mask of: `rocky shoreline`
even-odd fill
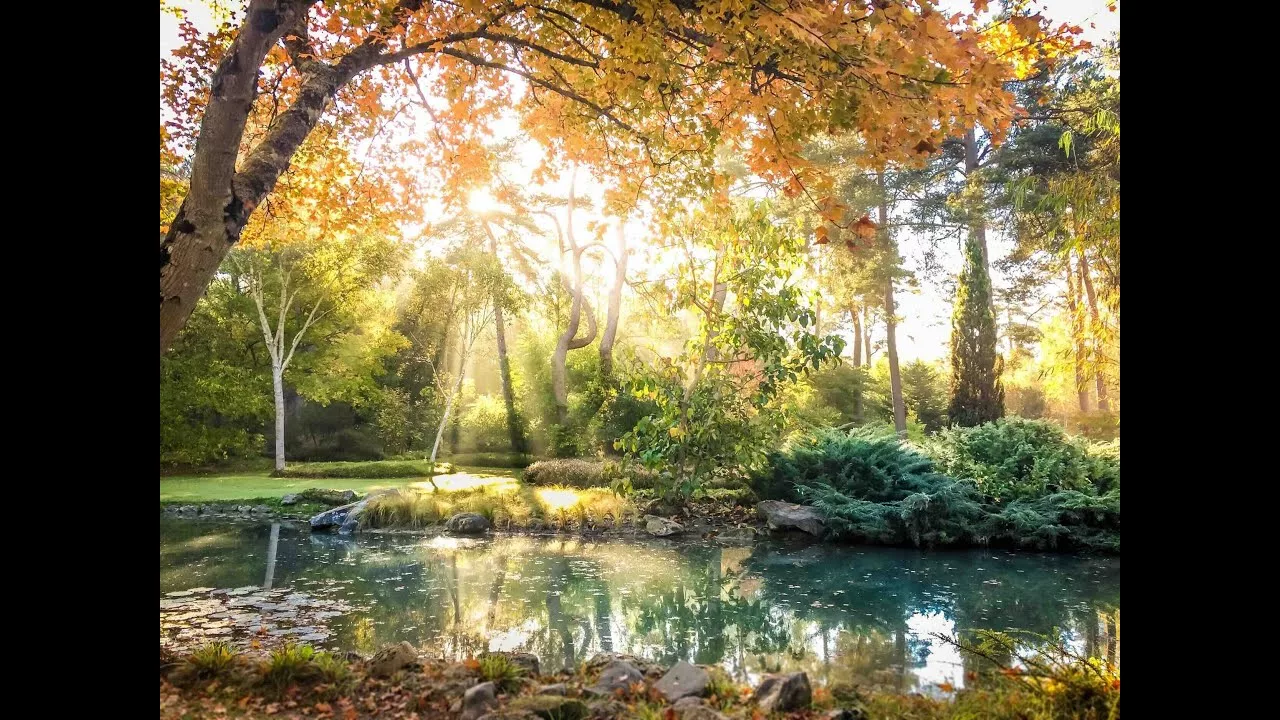
[[[422,528],[368,527],[363,521],[370,502],[379,494],[358,498],[354,492],[349,491],[326,491],[325,504],[345,503],[313,513],[316,504],[298,504],[301,495],[286,495],[278,507],[237,503],[172,504],[162,505],[161,512],[167,516],[191,519],[229,519],[271,521],[307,521],[313,532],[335,532],[342,535],[361,533],[388,533],[430,536],[441,534],[481,536],[491,533],[518,535],[634,539],[647,537],[712,539],[728,543],[748,543],[768,534],[795,530],[820,538],[825,529],[821,517],[814,508],[777,501],[763,501],[752,508],[714,503],[673,508],[651,501],[637,517],[626,517],[616,521],[609,519],[576,524],[566,524],[542,518],[532,518],[523,523],[506,522],[496,525],[484,516],[474,513],[457,513],[434,525]]]
[[[271,674],[271,655],[236,654],[210,686],[208,671],[201,677],[198,662],[161,650],[161,717],[222,716],[230,704],[249,715],[290,715],[293,708],[309,716],[312,702],[324,717],[338,708],[343,718],[385,717],[454,718],[465,720],[618,720],[640,716],[675,720],[726,720],[767,716],[818,720],[856,720],[865,716],[860,695],[853,687],[823,688],[816,692],[805,672],[764,674],[753,687],[737,685],[719,666],[696,665],[682,660],[668,668],[633,656],[609,652],[597,654],[574,669],[543,673],[537,655],[521,652],[491,652],[460,662],[422,657],[410,643],[387,645],[369,658],[351,652],[343,655],[343,680],[328,682],[319,673],[310,681],[294,682],[284,694],[264,689],[263,678]]]

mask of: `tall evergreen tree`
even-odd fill
[[[966,245],[965,264],[959,279],[952,322],[951,353],[951,399],[947,414],[954,425],[974,426],[998,419],[1004,415],[1004,392],[1000,377],[1003,363],[996,351],[997,335],[995,319],[992,309],[990,278],[984,261],[981,243],[971,239]]]

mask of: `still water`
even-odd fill
[[[291,637],[329,648],[370,653],[388,642],[407,640],[433,656],[461,659],[488,650],[519,650],[537,653],[545,671],[572,666],[600,651],[621,652],[671,664],[678,660],[721,665],[741,682],[752,682],[763,672],[804,670],[817,682],[871,683],[904,691],[927,690],[944,682],[963,688],[970,660],[936,635],[956,636],[976,629],[1021,630],[1058,635],[1084,652],[1119,663],[1120,559],[983,550],[934,552],[769,541],[746,547],[718,547],[704,543],[593,541],[565,538],[502,537],[482,540],[401,535],[367,535],[356,538],[312,533],[303,525],[238,524],[162,518],[160,550],[161,635],[189,643],[213,639],[248,642],[254,633]]]

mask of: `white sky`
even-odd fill
[[[904,362],[916,359],[935,360],[945,356],[950,329],[951,299],[938,283],[922,281],[918,292],[899,291],[896,297],[900,322],[898,331],[899,353]],[[1105,0],[1054,0],[1039,5],[1039,11],[1055,23],[1066,22],[1080,25],[1084,31],[1084,38],[1098,45],[1119,29],[1119,12],[1108,12]],[[923,240],[905,233],[899,236],[899,245],[908,269],[920,271]],[[176,20],[163,12],[160,18],[160,57],[165,58],[179,43]],[[180,0],[174,4],[188,8],[192,20],[202,29],[211,26],[210,12],[203,3],[191,0]],[[939,248],[941,265],[952,278],[960,270],[960,257],[957,247]],[[527,167],[513,169],[513,181],[524,182],[539,151],[536,146],[521,148],[521,155],[527,159]],[[493,125],[497,137],[508,137],[519,135],[515,118],[504,118]],[[988,241],[993,261],[1008,253],[1009,243],[994,233],[989,233]],[[599,197],[601,189],[589,178],[579,174],[578,194]],[[645,233],[641,225],[633,222],[626,227],[633,248],[638,245]],[[973,6],[965,0],[950,0],[942,3],[942,9],[953,13]],[[545,240],[544,259],[555,267],[554,235],[549,235]],[[424,221],[438,219],[440,209],[424,207]],[[557,186],[546,190],[563,194],[567,188],[567,177]],[[585,238],[585,222],[592,218],[584,217],[575,225]],[[876,339],[883,340],[883,327],[878,327],[873,334]],[[1002,279],[997,272],[993,279],[997,287],[1001,286]],[[605,239],[613,244],[611,232]],[[603,269],[611,275],[611,266]],[[640,263],[633,258],[633,267]]]

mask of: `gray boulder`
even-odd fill
[[[647,515],[643,517],[646,521],[645,530],[651,535],[659,537],[664,537],[683,532],[684,528],[680,524],[668,519],[653,515]]]
[[[484,682],[469,688],[464,694],[461,705],[461,720],[475,720],[488,711],[498,705],[496,684],[492,682]]]
[[[770,529],[783,529],[794,528],[816,536],[822,536],[825,532],[825,524],[821,514],[815,507],[794,504],[775,500],[761,501],[757,506],[758,513],[766,518]]]
[[[555,683],[541,686],[538,690],[538,694],[543,695],[547,695],[566,696],[568,693],[568,684],[561,682],[563,683]]]
[[[710,681],[710,677],[707,671],[682,660],[674,666],[655,684],[655,688],[671,703],[687,697],[699,697],[706,694]]]
[[[340,534],[349,534],[358,529],[360,520],[367,508],[370,498],[365,498],[364,500],[335,508],[317,514],[310,519],[311,531],[326,530],[337,528]]]
[[[812,692],[807,676],[803,671],[795,673],[766,675],[753,694],[753,701],[767,713],[774,712],[787,712],[793,710],[808,708],[812,701]]]
[[[368,669],[373,676],[386,677],[418,661],[418,651],[406,640],[396,644],[387,646],[378,651],[368,662]]]
[[[822,716],[822,720],[864,720],[866,716],[865,712],[860,708],[849,709],[843,708],[839,708],[828,711]]]
[[[604,666],[597,681],[588,689],[598,694],[611,695],[620,690],[627,693],[634,684],[644,682],[644,676],[634,665],[624,660],[613,660]]]
[[[450,532],[462,534],[481,534],[487,532],[491,526],[490,520],[476,513],[460,513],[452,516],[445,522],[445,529]]]
[[[355,490],[335,490],[315,488],[309,488],[299,494],[299,499],[308,501],[336,506],[352,503],[358,498]]]
[[[291,493],[283,496],[281,500],[281,506],[290,506],[298,503],[300,495],[296,493]]]

